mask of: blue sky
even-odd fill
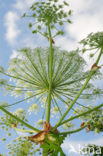
[[[45,38],[35,37],[33,36],[27,26],[28,20],[21,19],[21,16],[30,5],[32,4],[33,0],[16,0],[10,1],[6,0],[4,1],[0,0],[0,65],[4,66],[6,69],[8,66],[9,59],[16,56],[16,50],[22,47],[26,46],[35,47],[39,45],[45,45],[45,40],[42,40]],[[77,43],[89,33],[92,32],[103,31],[103,1],[101,0],[77,0],[79,1],[74,0],[70,0],[70,6],[73,11],[73,24],[68,26],[69,25],[65,25],[65,32],[66,32],[64,37],[57,38],[56,43],[57,46],[61,46],[63,48],[65,47],[66,50],[70,50],[76,48],[78,44]],[[66,140],[63,146],[64,150],[67,152],[67,156],[79,156],[78,154],[74,152],[74,153],[69,152],[69,145],[72,144],[74,146],[78,144],[93,143],[102,144],[103,146],[103,134],[95,134],[91,132],[86,134],[85,130],[77,134],[75,134],[67,139]],[[0,101],[8,101],[9,103],[13,103],[15,99],[14,98],[9,96],[10,95],[4,96],[1,91],[0,92]],[[4,152],[6,149],[5,145],[0,142],[0,152]],[[88,56],[85,56],[86,61],[90,63],[90,67],[91,66],[94,60],[90,61],[88,60]],[[99,81],[97,85],[100,85]],[[62,2],[62,0],[59,1]],[[103,80],[102,83],[103,85]]]

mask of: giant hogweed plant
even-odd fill
[[[14,129],[15,131],[21,132],[23,136],[17,137],[12,143],[8,144],[9,154],[13,156],[18,155],[22,156],[27,155],[34,155],[38,152],[44,156],[50,155],[53,156],[59,155],[63,156],[65,155],[61,147],[61,145],[67,136],[68,134],[72,134],[80,131],[85,128],[89,131],[102,132],[103,130],[103,112],[102,108],[103,104],[94,102],[103,94],[103,90],[99,88],[95,87],[91,80],[96,80],[102,77],[99,69],[103,66],[98,65],[100,60],[103,53],[103,32],[93,33],[89,34],[86,39],[85,39],[80,42],[83,46],[83,48],[72,51],[69,52],[58,47],[56,47],[55,40],[56,37],[64,34],[63,27],[64,23],[71,23],[71,14],[72,12],[69,8],[65,10],[64,8],[69,6],[68,2],[63,1],[63,4],[60,4],[58,0],[49,0],[45,1],[35,2],[30,8],[29,13],[24,13],[23,17],[33,18],[33,22],[28,24],[31,29],[33,34],[39,33],[41,35],[46,38],[49,45],[48,47],[39,47],[32,49],[29,47],[25,47],[19,50],[16,58],[10,59],[9,67],[7,71],[2,67],[0,67],[0,73],[10,78],[8,82],[6,79],[0,79],[0,87],[4,90],[14,96],[22,99],[11,104],[4,102],[0,102],[0,109],[3,113],[0,118],[0,127],[8,132],[8,136],[11,136],[10,129]],[[90,53],[90,58],[95,56],[96,53],[95,61],[90,70],[86,71],[86,62],[82,57],[81,52],[86,53],[86,52]],[[11,113],[10,108],[13,107],[18,106],[18,103],[22,108],[22,104],[28,106],[28,109],[19,108],[15,111]],[[38,121],[34,124],[31,125],[27,116],[29,114],[33,118],[38,118]],[[80,126],[74,125],[75,118],[80,124]],[[41,118],[37,117],[39,112]],[[5,141],[6,137],[1,140]],[[54,125],[50,126],[52,122]]]

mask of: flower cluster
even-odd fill
[[[86,121],[82,123],[81,126],[82,128],[82,124],[86,122],[87,124],[89,119],[90,121],[87,127],[87,131],[95,131],[95,133],[103,132],[103,109],[99,109],[93,112],[88,115],[83,116],[81,119],[82,120]],[[86,112],[86,109],[79,110],[78,108],[78,112],[82,113],[80,112]]]
[[[49,79],[49,63],[50,63],[48,59],[50,50],[47,46],[47,48],[43,48],[38,48],[33,49],[27,48],[23,48],[18,51],[18,53],[17,57],[10,60],[9,65],[8,73],[3,73],[7,76],[9,76],[11,81],[9,82],[3,79],[0,80],[0,85],[5,87],[7,91],[11,93],[13,96],[22,98],[23,99],[10,105],[14,105],[24,101],[31,102],[31,106],[29,108],[29,115],[33,111],[37,112],[42,106],[43,110],[43,116],[44,118],[45,114],[46,105],[48,101]],[[62,116],[62,111],[64,111],[69,107],[70,103],[77,94],[81,87],[82,83],[88,76],[90,72],[90,71],[83,72],[83,68],[85,64],[85,62],[82,57],[79,56],[78,51],[79,50],[69,52],[69,54],[67,51],[59,49],[58,47],[54,47],[53,64],[52,86],[52,109],[53,107],[52,112],[53,117],[58,117],[59,115]],[[103,90],[95,90],[95,87],[89,83],[85,88],[85,92],[79,97],[82,99],[92,99],[98,95],[98,96],[103,94]],[[97,78],[98,73],[96,72],[93,76],[93,78]],[[78,103],[76,103],[76,106],[82,106]]]
[[[30,106],[28,109],[29,114],[31,114],[33,112],[37,113],[37,111],[39,107],[37,104],[34,103],[31,105]]]
[[[0,125],[2,129],[4,129],[8,128],[8,129],[13,127],[22,126],[22,124],[19,124],[16,119],[15,119],[11,117],[6,114],[3,115],[5,116],[1,116],[0,119]],[[14,115],[18,117],[22,120],[27,121],[25,111],[21,108],[17,109],[17,110],[13,112],[13,116]],[[5,106],[6,105],[7,107],[7,104],[5,103],[1,105]]]
[[[56,36],[59,35],[63,35],[64,33],[63,31],[59,31],[55,26],[55,24],[58,24],[58,26],[62,26],[65,22],[71,23],[71,21],[69,17],[71,16],[72,12],[71,10],[67,11],[64,11],[69,9],[65,9],[65,5],[67,7],[70,5],[65,1],[63,1],[63,4],[59,4],[61,3],[57,0],[49,0],[47,1],[36,2],[30,7],[30,11],[29,15],[25,13],[24,13],[23,17],[31,17],[35,19],[35,23],[29,23],[29,28],[35,27],[35,25],[37,25],[36,29],[33,30],[32,33],[36,33],[40,32],[44,24],[47,27],[49,24],[51,27],[51,29],[53,29],[57,30],[56,35]],[[39,33],[41,34],[45,36],[46,37],[48,37],[48,32],[46,31],[45,30],[44,35],[43,33]]]
[[[23,155],[27,156],[26,155],[32,156],[36,154],[35,153],[40,151],[32,142],[27,139],[26,139],[22,137],[19,137],[17,138],[7,145],[7,147],[9,150],[8,154],[12,155],[12,156],[16,155],[25,156]]]
[[[103,132],[103,109],[100,109],[100,110],[93,113],[91,114],[93,115],[90,115],[91,122],[90,125],[90,129],[91,131],[95,131],[95,133]]]
[[[73,130],[74,126],[75,127],[73,123],[72,122],[69,122],[65,123],[62,127],[63,129],[67,131],[72,130]]]
[[[88,38],[86,38],[82,40],[81,40],[80,44],[84,45],[83,46],[82,52],[84,53],[85,52],[88,50],[95,50],[102,49],[103,47],[103,32],[99,32],[95,33],[91,33],[86,37]],[[91,57],[95,56],[93,55],[95,54],[91,54]]]

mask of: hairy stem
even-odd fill
[[[79,92],[76,97],[72,102],[71,104],[61,118],[55,126],[54,129],[55,129],[59,126],[66,116],[73,106],[78,99],[85,88],[90,80],[95,71],[93,70],[92,69],[87,79]],[[96,63],[97,65],[101,57],[102,53],[102,49],[101,49],[98,57],[96,61]]]
[[[51,29],[49,24],[48,23],[48,28],[50,43],[50,50],[49,63],[49,69],[50,67],[49,74],[49,88],[48,101],[47,109],[46,120],[48,123],[50,120],[50,115],[51,103],[51,99],[52,85],[52,72],[53,58],[53,53],[52,40]]]

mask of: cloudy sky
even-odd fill
[[[10,58],[16,56],[16,50],[22,47],[26,46],[35,47],[42,44],[43,46],[43,38],[37,37],[39,38],[35,38],[32,34],[27,25],[29,20],[25,20],[21,18],[22,14],[27,10],[34,0],[16,0],[10,1],[6,0],[4,1],[0,0],[0,65],[5,66],[3,67],[8,67],[8,63]],[[78,42],[85,37],[88,33],[92,32],[103,31],[103,0],[69,0],[70,6],[70,7],[73,11],[73,16],[72,18],[73,24],[65,26],[65,36],[63,37],[57,38],[56,43],[56,45],[66,49],[69,50],[75,49],[78,45]],[[74,153],[73,153],[69,151],[68,150],[70,144],[73,144],[73,146],[81,144],[90,143],[92,143],[103,144],[102,140],[103,140],[102,134],[96,135],[94,133],[86,134],[85,136],[85,131],[81,133],[76,135],[76,134],[69,139],[69,137],[64,143],[63,147],[68,154],[69,156],[73,155],[79,156],[74,150]],[[8,95],[5,100],[5,97],[0,91],[0,101],[10,100],[10,98]],[[0,145],[1,149],[2,145]],[[4,147],[5,146],[3,146],[2,151]],[[61,3],[62,0],[60,0]]]

